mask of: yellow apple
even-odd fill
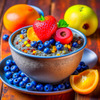
[[[87,36],[88,36],[94,33],[96,30],[98,26],[98,19],[94,11],[89,7],[85,5],[76,5],[72,6],[66,10],[66,11],[64,15],[64,20],[70,25],[68,26],[76,29],[80,31],[86,35]]]

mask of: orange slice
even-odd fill
[[[39,39],[34,31],[33,27],[30,27],[27,31],[27,36],[29,40],[34,41],[38,41]]]
[[[99,75],[98,70],[91,69],[87,69],[89,70],[86,70],[82,72],[77,75],[71,75],[70,78],[70,83],[74,91],[78,92],[76,93],[84,94],[88,94],[92,92],[96,87],[98,83],[99,79]]]

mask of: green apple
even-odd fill
[[[94,33],[96,30],[98,26],[98,19],[94,11],[89,7],[85,5],[76,5],[72,6],[66,10],[66,11],[64,15],[64,20],[70,25],[68,26],[76,29],[80,31],[86,35],[87,36],[88,36]]]

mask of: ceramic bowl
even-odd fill
[[[85,35],[79,31],[75,29],[71,28],[68,28],[72,30],[72,32],[77,34],[83,38],[84,40],[83,46],[77,50],[67,54],[59,56],[50,56],[48,57],[31,55],[23,52],[15,48],[12,43],[14,38],[23,28],[22,28],[18,30],[13,33],[12,34],[9,39],[9,43],[12,55],[13,58],[19,68],[27,75],[31,78],[35,80],[36,81],[47,83],[54,83],[59,82],[67,77],[75,71],[81,60],[83,52],[87,42]],[[26,26],[28,27],[23,27],[27,29],[28,28],[32,26]]]

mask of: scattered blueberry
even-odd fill
[[[72,46],[76,48],[78,47],[78,43],[77,42],[73,42]]]
[[[26,29],[22,29],[21,32],[21,34],[23,34],[27,32],[27,30]]]
[[[27,83],[29,82],[29,78],[28,77],[24,77],[23,80],[26,84]]]
[[[59,44],[56,46],[57,50],[62,50],[63,49],[63,45],[61,44]]]
[[[60,40],[59,42],[58,40],[55,44],[56,47],[58,44],[61,44]]]
[[[57,86],[54,86],[53,90],[56,91],[58,91],[59,90]]]
[[[76,70],[79,72],[82,72],[82,66],[79,64]]]
[[[13,59],[12,64],[15,65],[16,65],[15,61]]]
[[[32,47],[37,47],[38,45],[36,41],[32,41],[31,44]]]
[[[80,63],[81,67],[83,65],[84,67],[85,64],[82,60]]]
[[[65,82],[65,85],[66,89],[70,88],[70,83],[69,82]]]
[[[12,65],[11,68],[12,73],[13,72],[17,72],[19,70],[17,66],[18,65]]]
[[[4,69],[5,72],[10,71],[10,67],[9,66],[5,66]]]
[[[82,66],[83,71],[90,68],[89,67],[88,65],[83,65],[85,66]]]
[[[43,44],[39,44],[38,46],[38,50],[42,51],[44,49],[44,45]]]
[[[45,41],[44,44],[45,47],[50,47],[51,45],[52,44],[48,41]]]
[[[30,82],[35,86],[38,84],[34,81]]]
[[[64,90],[65,89],[65,85],[62,83],[63,84],[59,84],[58,87],[59,90]]]
[[[18,73],[14,73],[13,76],[14,79],[19,77],[19,74]]]
[[[22,71],[20,75],[23,77],[27,77],[26,76]]]
[[[13,84],[13,78],[10,78],[9,81],[10,84]]]
[[[40,40],[37,41],[38,46],[39,44],[43,44],[44,43]]]
[[[51,84],[47,84],[44,86],[44,90],[45,92],[49,92],[53,90],[53,86]]]
[[[51,39],[49,40],[52,45],[56,44],[55,43],[55,40],[53,39]]]
[[[5,73],[5,77],[8,78],[8,79],[12,77],[12,72],[9,71]]]
[[[19,86],[23,88],[27,85],[26,84],[24,81],[20,81],[22,82],[19,82]]]
[[[42,84],[38,84],[37,86],[36,84],[36,90],[41,91],[43,91],[43,85]]]
[[[79,71],[75,70],[72,75],[77,75],[79,73],[77,72]]]
[[[14,63],[11,62],[13,61],[9,59],[6,61],[6,65],[10,66]]]
[[[45,49],[44,47],[44,53],[49,54],[50,53],[50,49],[46,47]]]
[[[14,79],[13,80],[13,84],[18,86],[20,81],[18,80],[20,79],[16,78]]]
[[[31,82],[26,84],[26,89],[31,91],[34,90],[35,87]]]
[[[5,34],[3,36],[3,40],[8,41],[9,35]]]

